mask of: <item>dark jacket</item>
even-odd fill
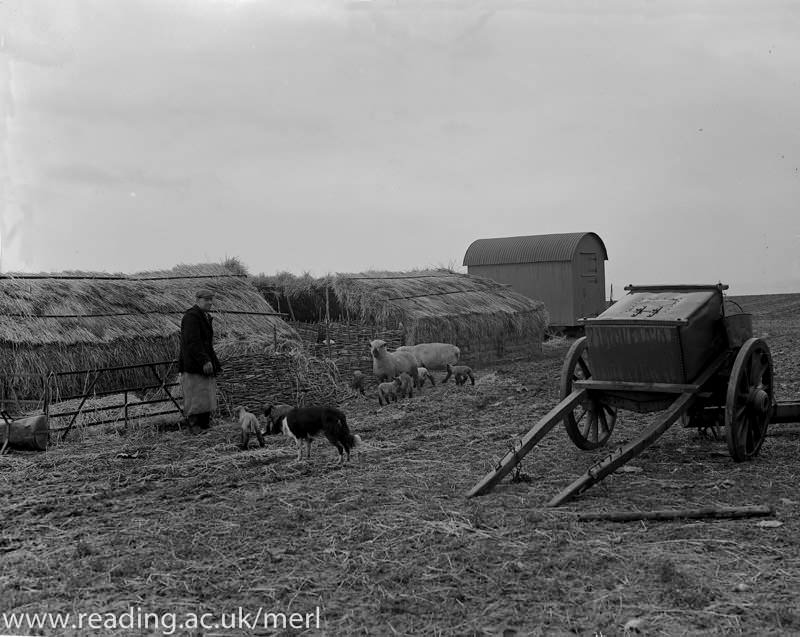
[[[221,371],[221,366],[213,349],[213,335],[212,318],[196,305],[184,312],[181,325],[180,354],[178,364],[178,371],[196,374],[203,374],[203,367],[205,363],[211,361],[214,367],[215,374]]]

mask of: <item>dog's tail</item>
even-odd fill
[[[350,430],[347,422],[346,415],[342,412],[337,410],[336,416],[337,434],[350,450],[360,447],[363,443],[362,438],[358,435],[353,435]]]

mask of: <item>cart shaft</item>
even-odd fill
[[[522,459],[552,428],[562,420],[564,416],[586,397],[586,389],[577,389],[564,399],[534,425],[523,438],[521,447],[510,452],[502,459],[497,467],[486,475],[466,496],[471,497],[487,493],[513,469]]]
[[[547,506],[558,506],[574,496],[582,493],[653,444],[671,425],[675,423],[694,401],[696,397],[693,393],[683,393],[669,408],[664,415],[660,418],[637,439],[608,456],[588,469],[586,473],[575,481],[550,501]]]

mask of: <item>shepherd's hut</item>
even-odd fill
[[[564,328],[577,326],[579,318],[596,316],[606,309],[604,262],[608,259],[606,248],[601,238],[594,232],[535,235],[479,239],[473,242],[466,251],[463,261],[469,273],[487,277],[495,281],[508,284],[516,291],[530,298],[543,301],[549,311],[551,327]]]

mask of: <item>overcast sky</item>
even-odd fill
[[[540,0],[169,0],[6,0],[0,3],[0,199],[3,271],[37,271],[78,269],[128,272],[238,256],[254,272],[340,272],[461,264],[466,247],[476,238],[594,230],[608,248],[607,284],[682,282],[728,282],[735,293],[800,292],[800,5],[799,1]]]

